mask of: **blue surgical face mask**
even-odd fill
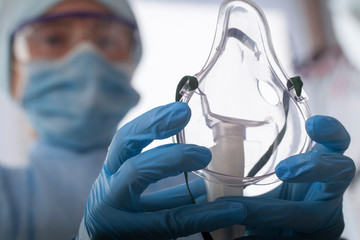
[[[107,147],[115,133],[118,123],[124,116],[139,101],[139,96],[130,84],[130,75],[128,71],[122,71],[121,67],[113,65],[104,59],[94,49],[81,47],[59,61],[39,61],[26,64],[23,71],[26,79],[26,85],[23,93],[22,104],[39,138],[48,142],[79,151],[84,151],[100,147]]]

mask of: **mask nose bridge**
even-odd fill
[[[80,95],[83,96],[78,100],[85,102],[89,105],[95,106],[97,101],[98,101],[97,97],[99,89],[101,86],[101,74],[99,69],[101,64],[97,58],[101,57],[92,43],[88,41],[84,41],[75,46],[69,54],[71,58],[75,58],[79,61],[84,65],[84,69],[88,67],[88,71],[84,74],[82,74],[83,78],[78,80],[83,81],[82,88],[79,90],[84,93]]]
[[[91,74],[93,72],[91,71],[92,72],[88,75],[89,77],[88,79],[84,79],[86,88],[85,90],[86,100],[90,105],[95,106],[96,106],[99,101],[101,101],[101,99],[98,99],[99,95],[98,97],[99,88],[101,88],[101,84],[102,78],[101,80],[97,73]]]

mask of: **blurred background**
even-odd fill
[[[339,119],[351,133],[352,142],[347,154],[360,166],[360,129],[358,125],[360,121],[360,94],[359,69],[360,63],[357,58],[358,47],[356,43],[360,41],[356,36],[360,28],[360,5],[357,0],[336,1],[324,0],[294,0],[290,1],[278,0],[254,0],[263,10],[268,20],[276,53],[285,70],[289,76],[300,75],[304,82],[304,87],[310,99],[308,103],[313,114],[331,115]],[[185,75],[192,75],[200,71],[205,63],[210,52],[215,32],[218,12],[222,0],[129,0],[137,17],[143,43],[143,58],[135,75],[133,81],[134,86],[141,96],[140,102],[125,118],[119,125],[122,125],[135,117],[152,108],[174,101],[176,87],[180,79]],[[15,113],[12,118],[1,117],[0,132],[0,146],[8,146],[1,151],[0,160],[3,164],[14,165],[21,164],[29,144],[29,140],[22,137],[22,131],[25,127],[22,113]],[[360,184],[356,184],[360,179],[356,179],[345,197],[345,211],[346,227],[344,235],[347,239],[358,239],[360,233],[356,226],[359,224],[360,214]],[[6,113],[10,103],[1,98],[0,107]],[[17,159],[9,163],[4,159]]]
[[[194,74],[200,71],[205,63],[210,52],[214,36],[219,8],[221,0],[130,0],[139,22],[144,48],[144,56],[135,76],[134,83],[142,98],[140,103],[127,117],[124,122],[151,108],[174,100],[175,89],[179,80],[185,75]],[[326,51],[335,45],[335,41],[328,10],[325,6],[327,1],[301,0],[286,1],[278,0],[269,1],[265,0],[257,0],[256,2],[263,10],[269,22],[276,53],[287,73],[291,76],[301,69],[308,66]]]

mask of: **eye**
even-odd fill
[[[117,45],[117,41],[114,39],[110,37],[104,36],[106,37],[100,37],[97,42],[98,46],[102,49],[104,49],[116,46]]]
[[[59,34],[51,34],[49,35],[43,36],[42,41],[45,44],[49,46],[58,46],[65,43],[66,41],[66,39],[63,35]]]

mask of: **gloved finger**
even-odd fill
[[[122,163],[126,161],[127,159],[140,153],[142,149],[151,143],[154,139],[164,139],[173,136],[182,130],[189,121],[191,114],[190,109],[186,103],[176,102],[153,109],[140,116],[123,126],[115,135],[109,148],[105,162],[105,166],[108,172],[112,174],[116,172]]]
[[[124,163],[115,174],[112,175],[108,181],[112,193],[108,196],[112,198],[112,203],[116,204],[131,210],[139,210],[139,201],[141,193],[147,188],[149,184],[154,183],[158,180],[172,176],[175,176],[185,171],[192,171],[201,169],[207,166],[211,159],[211,152],[208,148],[193,145],[177,144],[169,144],[155,148],[133,157]]]
[[[121,221],[122,228],[124,231],[114,238],[121,239],[174,239],[180,237],[186,236],[200,232],[205,231],[209,232],[224,227],[231,226],[243,221],[246,216],[246,210],[242,204],[236,201],[230,202],[215,202],[192,205],[192,204],[169,210],[161,211],[153,213],[138,213],[136,218],[133,217],[134,213],[122,213],[115,221]]]
[[[247,210],[247,216],[241,224],[248,226],[255,227],[266,228],[291,229],[298,232],[305,233],[313,233],[321,229],[330,227],[330,225],[337,225],[341,226],[342,217],[341,216],[341,207],[342,199],[339,198],[327,201],[293,201],[256,197],[225,197],[225,198],[218,199],[222,201],[237,201],[244,204]]]
[[[192,204],[189,194],[188,190],[185,184],[178,186],[167,189],[157,192],[145,195],[142,195],[140,200],[144,210],[147,211],[157,211],[174,208],[188,204]],[[201,197],[206,194],[206,189],[204,181],[201,177],[191,182],[189,182],[189,186],[192,194],[195,199]]]
[[[336,119],[331,117],[325,116],[321,116],[317,115],[312,117],[307,120],[305,125],[307,132],[311,139],[318,143],[313,149],[321,151],[334,151],[342,153],[347,149],[350,143],[350,136],[342,124]]]
[[[296,155],[280,162],[276,167],[275,171],[277,176],[284,182],[299,183],[305,183],[320,182],[325,183],[322,190],[335,196],[344,192],[352,180],[355,174],[355,164],[351,159],[339,153],[332,153],[332,154],[315,151],[316,152],[312,152]]]

